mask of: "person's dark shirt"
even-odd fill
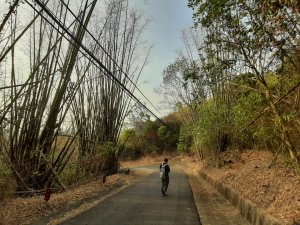
[[[160,164],[160,168],[159,166],[160,170],[162,166],[165,165],[165,172],[167,176],[168,176],[170,172],[170,168],[168,164],[166,162],[162,162],[164,163]]]

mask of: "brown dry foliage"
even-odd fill
[[[233,163],[226,165],[221,168],[217,168],[206,165],[204,167],[204,171],[215,179],[224,183],[245,198],[251,201],[258,206],[264,209],[270,214],[279,219],[285,224],[300,224],[300,175],[296,173],[293,169],[287,167],[285,160],[281,157],[277,160],[276,164],[270,168],[268,167],[273,157],[272,153],[265,151],[252,151],[238,152],[229,152],[222,157],[227,160],[232,159]]]
[[[20,197],[12,199],[7,199],[0,204],[0,225],[13,225],[17,224],[21,225],[30,224],[38,220],[43,217],[51,214],[58,210],[62,209],[75,203],[94,196],[105,190],[114,190],[123,186],[127,185],[142,175],[135,173],[130,175],[122,175],[120,174],[109,176],[106,183],[102,185],[102,179],[99,179],[80,186],[76,187],[70,189],[65,192],[52,194],[48,203],[44,203],[44,196],[37,196],[29,198],[22,198]]]

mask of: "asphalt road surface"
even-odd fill
[[[167,197],[162,197],[160,191],[161,185],[161,181],[159,177],[159,172],[158,168],[155,168],[155,172],[120,192],[106,199],[93,208],[62,223],[65,225],[201,225],[193,198],[191,189],[186,175],[180,170],[171,167],[170,182]]]

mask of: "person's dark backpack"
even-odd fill
[[[166,176],[166,172],[165,168],[167,164],[162,164],[160,170],[160,176],[163,180]]]

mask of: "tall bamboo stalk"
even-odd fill
[[[11,30],[12,35],[11,47],[0,57],[7,57],[9,52],[12,60],[11,79],[11,95],[10,102],[2,109],[1,122],[5,120],[10,121],[9,136],[9,160],[18,185],[19,190],[27,190],[31,188],[40,189],[54,180],[58,181],[63,186],[58,176],[66,164],[74,150],[73,145],[75,138],[76,132],[74,137],[70,137],[62,148],[56,149],[56,144],[61,126],[65,119],[76,90],[68,91],[72,73],[75,63],[78,59],[79,46],[78,43],[70,42],[66,54],[64,46],[68,43],[64,38],[65,33],[57,28],[56,24],[49,24],[49,17],[41,10],[35,14],[27,27],[21,32],[21,36],[15,37],[15,26]],[[19,85],[15,75],[15,43],[19,40],[22,35],[28,34],[29,27],[31,29],[30,40],[30,71],[27,79],[23,85]],[[96,1],[92,1],[90,6],[87,1],[83,8],[78,13],[79,22],[75,20],[71,23],[77,42],[82,42],[85,32],[84,26],[87,26],[96,3]],[[67,8],[60,4],[54,4],[51,10],[62,23],[66,24],[68,18]]]
[[[106,142],[111,142],[117,144],[121,128],[130,106],[131,98],[113,79],[100,68],[87,62],[88,69],[84,70],[85,78],[72,105],[73,117],[76,125],[76,129],[79,129],[79,145],[81,157],[85,157],[91,154],[95,154],[98,146]],[[103,23],[98,27],[97,40],[92,40],[91,48],[96,56],[104,65],[129,91],[133,92],[140,73],[136,75],[134,66],[136,66],[137,55],[136,51],[140,46],[140,42],[141,34],[144,30],[147,22],[143,22],[142,17],[135,12],[130,12],[129,6],[127,0],[112,0],[107,5],[105,17],[102,19]],[[83,70],[82,65],[76,65],[77,77],[80,77]],[[101,170],[108,170],[114,168],[106,168],[102,165]],[[106,165],[114,165],[105,160]],[[142,70],[144,63],[139,69]],[[117,160],[116,158],[111,160]]]

